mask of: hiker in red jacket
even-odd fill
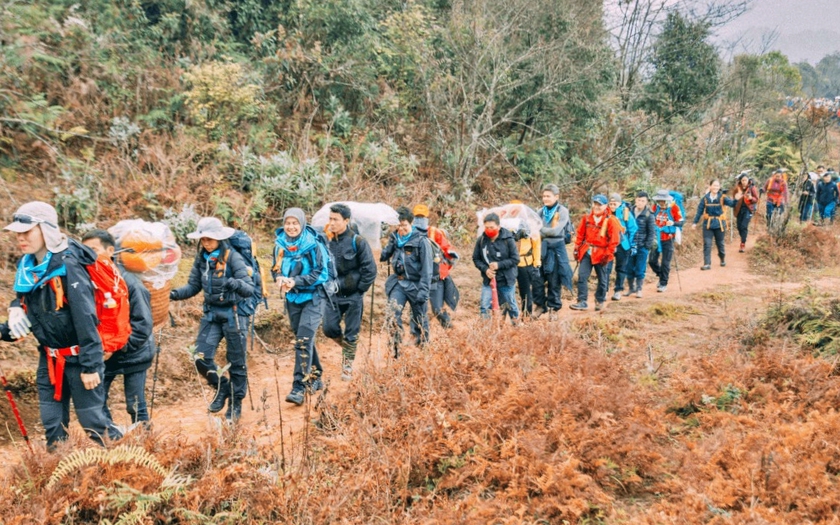
[[[765,192],[767,196],[766,209],[766,216],[767,224],[770,225],[774,215],[781,216],[784,212],[788,199],[788,187],[783,169],[777,169],[768,181],[765,187]]]
[[[747,173],[741,173],[735,187],[732,191],[732,195],[736,200],[734,211],[736,223],[740,238],[740,245],[739,252],[743,253],[744,251],[751,219],[756,210],[756,206],[759,199],[759,193],[754,183]]]
[[[588,280],[594,268],[598,278],[598,283],[595,294],[596,305],[595,310],[604,309],[607,292],[609,287],[610,262],[614,259],[616,249],[621,239],[621,226],[617,218],[608,211],[608,201],[606,196],[600,194],[593,197],[591,212],[583,217],[577,232],[574,255],[579,264],[579,272],[577,288],[577,303],[569,306],[574,310],[585,310],[589,307],[587,303],[588,293]]]

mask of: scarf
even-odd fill
[[[218,248],[212,252],[208,253],[205,252],[203,255],[205,261],[209,261],[216,262],[221,252],[221,248]]]
[[[555,215],[559,208],[559,202],[550,208],[543,206],[542,210],[542,214],[544,223],[550,225]]]
[[[408,242],[412,235],[414,231],[414,227],[412,227],[412,229],[407,235],[403,236],[398,233],[395,233],[396,237],[397,246],[400,248],[403,248],[407,242]]]
[[[25,294],[30,292],[53,277],[66,275],[66,267],[62,265],[54,270],[51,274],[46,275],[48,267],[52,257],[52,252],[47,252],[42,262],[39,265],[34,255],[30,254],[24,255],[21,259],[16,272],[14,287],[15,292]]]

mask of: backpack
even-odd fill
[[[440,281],[440,267],[441,263],[447,260],[443,251],[439,244],[427,236],[427,238],[432,248],[432,259],[433,263],[432,268],[432,282]]]
[[[310,292],[321,286],[329,299],[338,293],[339,289],[338,275],[334,260],[330,254],[328,246],[328,240],[324,232],[316,230],[310,225],[306,225],[305,230],[310,232],[314,236],[316,244],[315,249],[309,251],[308,255],[311,268],[315,268],[317,264],[315,257],[320,257],[322,269],[321,273],[313,286],[294,290],[302,292]],[[285,255],[278,246],[275,246],[274,253],[274,263],[272,267],[272,273],[278,273],[281,267],[283,258]],[[280,228],[277,231],[278,234],[284,229]]]
[[[258,259],[255,255],[255,251],[254,242],[248,234],[241,230],[236,230],[234,234],[228,239],[229,246],[243,258],[248,268],[249,275],[252,279],[254,287],[254,294],[249,298],[241,300],[237,305],[240,312],[246,316],[250,316],[254,314],[260,302],[264,303],[266,308],[268,308],[267,297],[267,292],[264,286],[264,281]]]
[[[97,259],[95,262],[85,267],[93,285],[97,317],[100,321],[97,328],[105,352],[115,352],[125,347],[131,334],[129,293],[126,283],[115,264],[109,260]]]
[[[668,194],[669,193],[673,199],[674,203],[677,204],[684,221],[687,216],[686,211],[684,203],[685,200],[683,194],[680,193],[674,190],[669,190]]]

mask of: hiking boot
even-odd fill
[[[556,321],[558,315],[558,311],[554,309],[552,309],[548,311],[548,318],[550,322],[555,321]]]
[[[313,380],[310,386],[312,394],[318,391],[323,390],[324,386],[322,379],[320,377]]]
[[[704,271],[710,270],[711,268],[710,264],[704,264],[700,269]]]
[[[234,397],[228,405],[225,415],[226,420],[235,423],[240,419],[241,415],[242,404],[242,400]]]
[[[589,307],[586,301],[580,301],[580,302],[573,304],[570,305],[570,309],[579,311],[581,310],[585,310]]]
[[[286,396],[285,400],[290,403],[300,406],[304,403],[305,395],[302,390],[293,390]]]
[[[210,405],[208,406],[208,410],[212,413],[217,413],[224,409],[226,401],[230,396],[230,391],[229,384],[220,383],[217,390],[214,398]]]
[[[344,381],[351,381],[352,379],[352,374],[353,370],[351,365],[349,364],[345,364],[342,369],[341,380]]]
[[[723,259],[720,261],[720,265],[721,267],[725,267],[726,265],[725,259],[724,261]]]
[[[616,291],[613,295],[612,298],[613,301],[618,301],[620,300],[622,296],[621,292]],[[629,292],[628,294],[625,295],[629,295]]]
[[[534,308],[532,318],[536,320],[537,319],[542,315],[547,312],[547,310],[544,306],[540,306],[538,305]]]
[[[635,293],[636,298],[637,298],[641,299],[643,296],[642,289],[640,288],[638,288]]]
[[[666,291],[667,287],[667,285],[663,285],[661,284],[657,286],[657,292],[662,293]]]
[[[740,243],[739,253],[745,253],[745,243]]]
[[[627,291],[623,293],[623,296],[627,297],[631,296],[634,292],[633,287],[628,287]]]
[[[606,305],[606,303],[604,302],[596,302],[595,308],[595,311],[599,311],[604,309]]]

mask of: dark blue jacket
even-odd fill
[[[79,356],[66,356],[67,363],[80,365],[83,373],[93,373],[103,365],[103,348],[97,328],[98,323],[93,286],[85,267],[95,262],[96,256],[92,250],[71,239],[68,249],[53,255],[47,269],[46,275],[52,273],[62,265],[66,266],[66,276],[60,277],[66,300],[64,306],[57,310],[55,294],[47,281],[25,294],[18,293],[16,299],[12,302],[12,306],[25,305],[27,316],[32,325],[31,330],[39,344],[39,350],[43,351],[44,346],[57,349],[79,345]],[[3,340],[12,341],[7,325],[0,326]]]
[[[365,294],[376,279],[377,269],[370,246],[362,236],[355,233],[348,227],[345,232],[330,239],[328,245],[331,257],[335,262],[339,283],[339,295],[344,297],[354,294]]]
[[[393,287],[397,283],[419,303],[429,299],[433,269],[432,247],[426,235],[415,229],[410,235],[408,240],[402,247],[398,246],[396,233],[391,234],[388,245],[384,248],[380,256],[380,262],[389,261],[394,272],[386,283],[386,293],[390,294]]]
[[[224,241],[219,241],[219,247],[220,253],[219,260],[205,259],[206,251],[200,247],[196,256],[186,285],[171,291],[171,297],[175,300],[183,300],[188,299],[203,291],[205,306],[222,307],[233,307],[243,298],[251,297],[254,292],[253,281],[249,274],[249,268],[242,257]]]
[[[822,180],[820,180],[817,185],[816,195],[817,203],[822,206],[825,206],[838,200],[838,189],[837,184],[833,181],[826,183]]]
[[[711,193],[708,193],[701,198],[693,223],[696,224],[703,218],[703,228],[712,230],[717,229],[725,229],[725,224],[726,218],[724,214],[724,206],[734,207],[737,202],[733,199],[725,196],[722,192],[718,192],[717,197],[712,199]]]
[[[497,286],[512,286],[516,285],[517,269],[519,262],[519,251],[513,236],[511,232],[504,228],[500,228],[499,233],[493,241],[484,233],[477,239],[472,256],[474,264],[481,272],[484,285],[490,285],[491,280],[486,275],[490,263],[494,262],[498,263],[498,269],[496,273],[496,280]]]
[[[128,287],[131,334],[125,348],[113,353],[111,357],[105,362],[105,376],[111,376],[133,373],[148,369],[154,357],[155,347],[153,332],[153,325],[149,291],[136,276],[120,268],[121,273]]]
[[[636,219],[637,228],[635,236],[634,245],[643,249],[653,250],[657,243],[656,232],[656,225],[654,215],[647,206],[641,212],[637,212],[633,207],[633,212]]]

